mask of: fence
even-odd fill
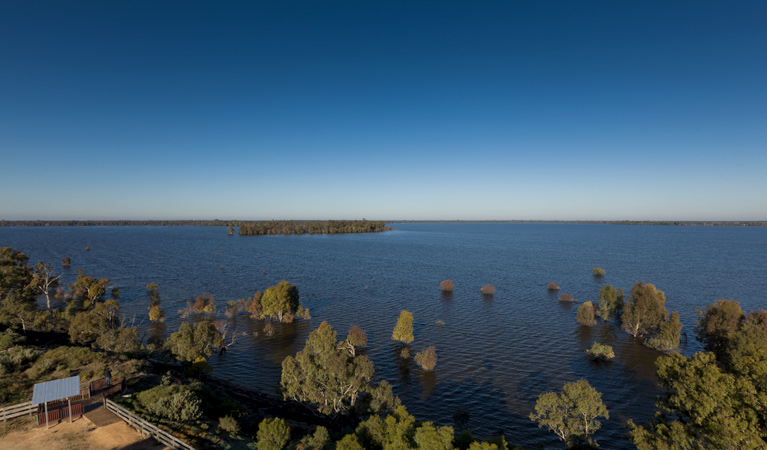
[[[30,402],[26,402],[2,408],[0,408],[0,420],[5,421],[14,418],[29,414],[30,415],[36,412],[37,407]]]
[[[36,416],[38,426],[43,426],[43,425],[60,423],[61,421],[69,419],[69,415],[70,409],[69,405],[60,405],[56,406],[52,409],[50,405],[48,407],[47,416],[47,422],[46,419],[46,414],[44,408],[40,404],[41,408],[38,409]],[[81,418],[83,411],[83,406],[81,402],[76,404],[71,404],[72,419]]]
[[[197,450],[188,444],[163,430],[139,417],[106,398],[105,403],[106,409],[112,412],[130,425],[137,429],[143,434],[147,434],[163,444],[173,449],[190,450]]]

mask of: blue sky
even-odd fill
[[[350,1],[200,2],[190,1],[70,2],[29,0],[0,2],[0,219],[220,218],[247,219],[379,218],[384,219],[524,219],[767,220],[767,6],[766,2],[657,1],[482,1]]]

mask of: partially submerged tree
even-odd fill
[[[592,272],[594,277],[602,277],[606,274],[605,270],[599,267],[594,267]]]
[[[496,288],[492,285],[485,285],[480,289],[482,294],[487,295],[491,295],[495,294],[496,290]]]
[[[629,301],[625,303],[624,310],[622,316],[622,328],[628,333],[635,337],[654,333],[662,322],[667,318],[668,313],[665,307],[665,303],[666,299],[664,293],[651,284],[647,284],[643,282],[636,282],[632,288]]]
[[[594,342],[591,348],[586,350],[586,352],[590,358],[596,361],[604,361],[612,359],[615,357],[614,351],[611,346],[602,344],[597,342]]]
[[[705,345],[705,349],[714,352],[720,360],[725,356],[730,345],[730,341],[737,332],[745,316],[738,301],[733,300],[721,299],[707,306],[705,310],[698,310],[699,319],[695,330],[699,341]]]
[[[437,363],[437,359],[436,348],[432,345],[423,350],[415,355],[415,361],[420,367],[426,371],[432,371],[435,367]]]
[[[403,310],[400,314],[398,321],[394,329],[392,337],[393,340],[408,344],[414,340],[413,331],[413,315],[409,311]]]
[[[353,325],[350,329],[345,339],[339,343],[340,347],[348,351],[352,357],[356,356],[356,351],[357,347],[363,347],[367,345],[367,336],[364,330],[357,325]]]
[[[281,386],[285,397],[311,404],[322,414],[342,414],[354,407],[362,393],[370,389],[370,384],[374,371],[372,362],[365,356],[350,356],[347,350],[339,348],[336,331],[326,322],[322,322],[318,328],[310,333],[303,350],[298,352],[294,357],[289,356],[283,360],[282,369]]]
[[[177,332],[171,334],[166,343],[166,346],[177,359],[182,362],[194,362],[207,359],[212,355],[213,351],[221,348],[224,344],[223,337],[214,324],[206,320],[197,323],[193,326],[186,322],[182,323]]]
[[[599,315],[603,320],[608,321],[617,316],[623,309],[625,297],[623,289],[617,289],[610,285],[606,285],[601,288],[599,295]]]
[[[657,334],[651,338],[647,340],[646,345],[657,350],[664,351],[671,351],[675,349],[679,346],[681,337],[680,333],[683,325],[680,321],[678,312],[674,311],[670,315],[667,320],[663,321],[659,326]]]
[[[299,295],[298,290],[295,284],[290,284],[283,280],[275,286],[271,286],[265,290],[260,300],[261,318],[277,319],[281,322],[292,322],[295,314],[299,305]]]
[[[550,392],[542,394],[538,397],[534,412],[530,414],[530,419],[538,423],[539,427],[547,427],[569,445],[579,442],[592,443],[590,436],[601,427],[600,416],[609,420],[609,414],[601,399],[601,394],[589,385],[587,381],[582,379],[576,382],[564,384],[563,393]]]
[[[106,287],[110,280],[105,278],[98,279],[84,275],[82,272],[78,272],[77,279],[70,287],[74,307],[78,309],[88,309],[92,307],[96,301],[102,299],[106,293]]]
[[[582,325],[587,326],[593,326],[597,324],[595,314],[594,307],[591,301],[586,301],[578,307],[576,316],[576,320]]]
[[[547,284],[547,290],[552,291],[557,291],[561,288],[556,284],[557,283],[551,282]]]
[[[445,292],[452,292],[454,289],[454,285],[452,281],[448,279],[441,282],[440,285],[441,290]]]

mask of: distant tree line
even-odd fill
[[[265,221],[240,223],[238,233],[243,236],[264,235],[291,235],[314,234],[336,234],[359,233],[368,233],[381,232],[394,229],[390,227],[387,227],[385,222],[381,221],[353,220],[330,220],[326,221]]]

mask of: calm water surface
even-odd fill
[[[148,333],[166,333],[178,328],[177,311],[191,298],[207,291],[215,295],[221,311],[226,301],[246,297],[284,279],[298,286],[303,304],[311,309],[312,320],[277,326],[273,337],[263,335],[263,322],[242,317],[234,320],[238,331],[246,333],[225,356],[213,356],[214,374],[244,385],[274,391],[279,385],[281,359],[302,349],[308,333],[326,319],[342,334],[354,323],[368,332],[368,354],[375,363],[377,375],[390,381],[410,412],[420,419],[452,426],[455,411],[468,410],[474,435],[487,436],[503,431],[511,443],[560,449],[556,436],[538,427],[527,419],[538,395],[584,377],[601,393],[612,417],[596,435],[603,448],[632,448],[623,426],[628,417],[643,423],[652,415],[655,396],[659,393],[653,370],[657,352],[641,346],[612,323],[582,328],[574,319],[577,306],[561,304],[544,286],[552,280],[581,301],[596,300],[600,288],[607,283],[628,290],[637,279],[652,283],[666,293],[668,310],[678,310],[690,339],[680,350],[688,355],[701,349],[692,335],[697,309],[719,298],[737,298],[744,310],[765,309],[763,293],[767,290],[767,228],[731,227],[680,227],[549,224],[394,224],[396,231],[370,235],[229,237],[223,227],[100,227],[0,228],[0,246],[11,246],[26,252],[32,262],[47,261],[59,270],[62,257],[72,257],[72,268],[64,272],[68,283],[81,268],[89,275],[110,278],[112,287],[120,288],[122,310],[143,320]],[[435,344],[440,362],[433,373],[425,373],[398,358],[399,346],[391,341],[391,332],[402,308],[415,315],[415,341],[410,345],[413,353]],[[144,285],[156,281],[168,319],[166,323],[149,325],[146,315],[149,300]],[[614,346],[615,361],[598,365],[587,360],[584,352],[595,340]],[[438,283],[449,277],[456,285],[452,298],[443,298]],[[491,300],[483,297],[478,288],[492,283],[498,290]],[[605,278],[595,280],[590,271],[597,265],[607,271]]]

